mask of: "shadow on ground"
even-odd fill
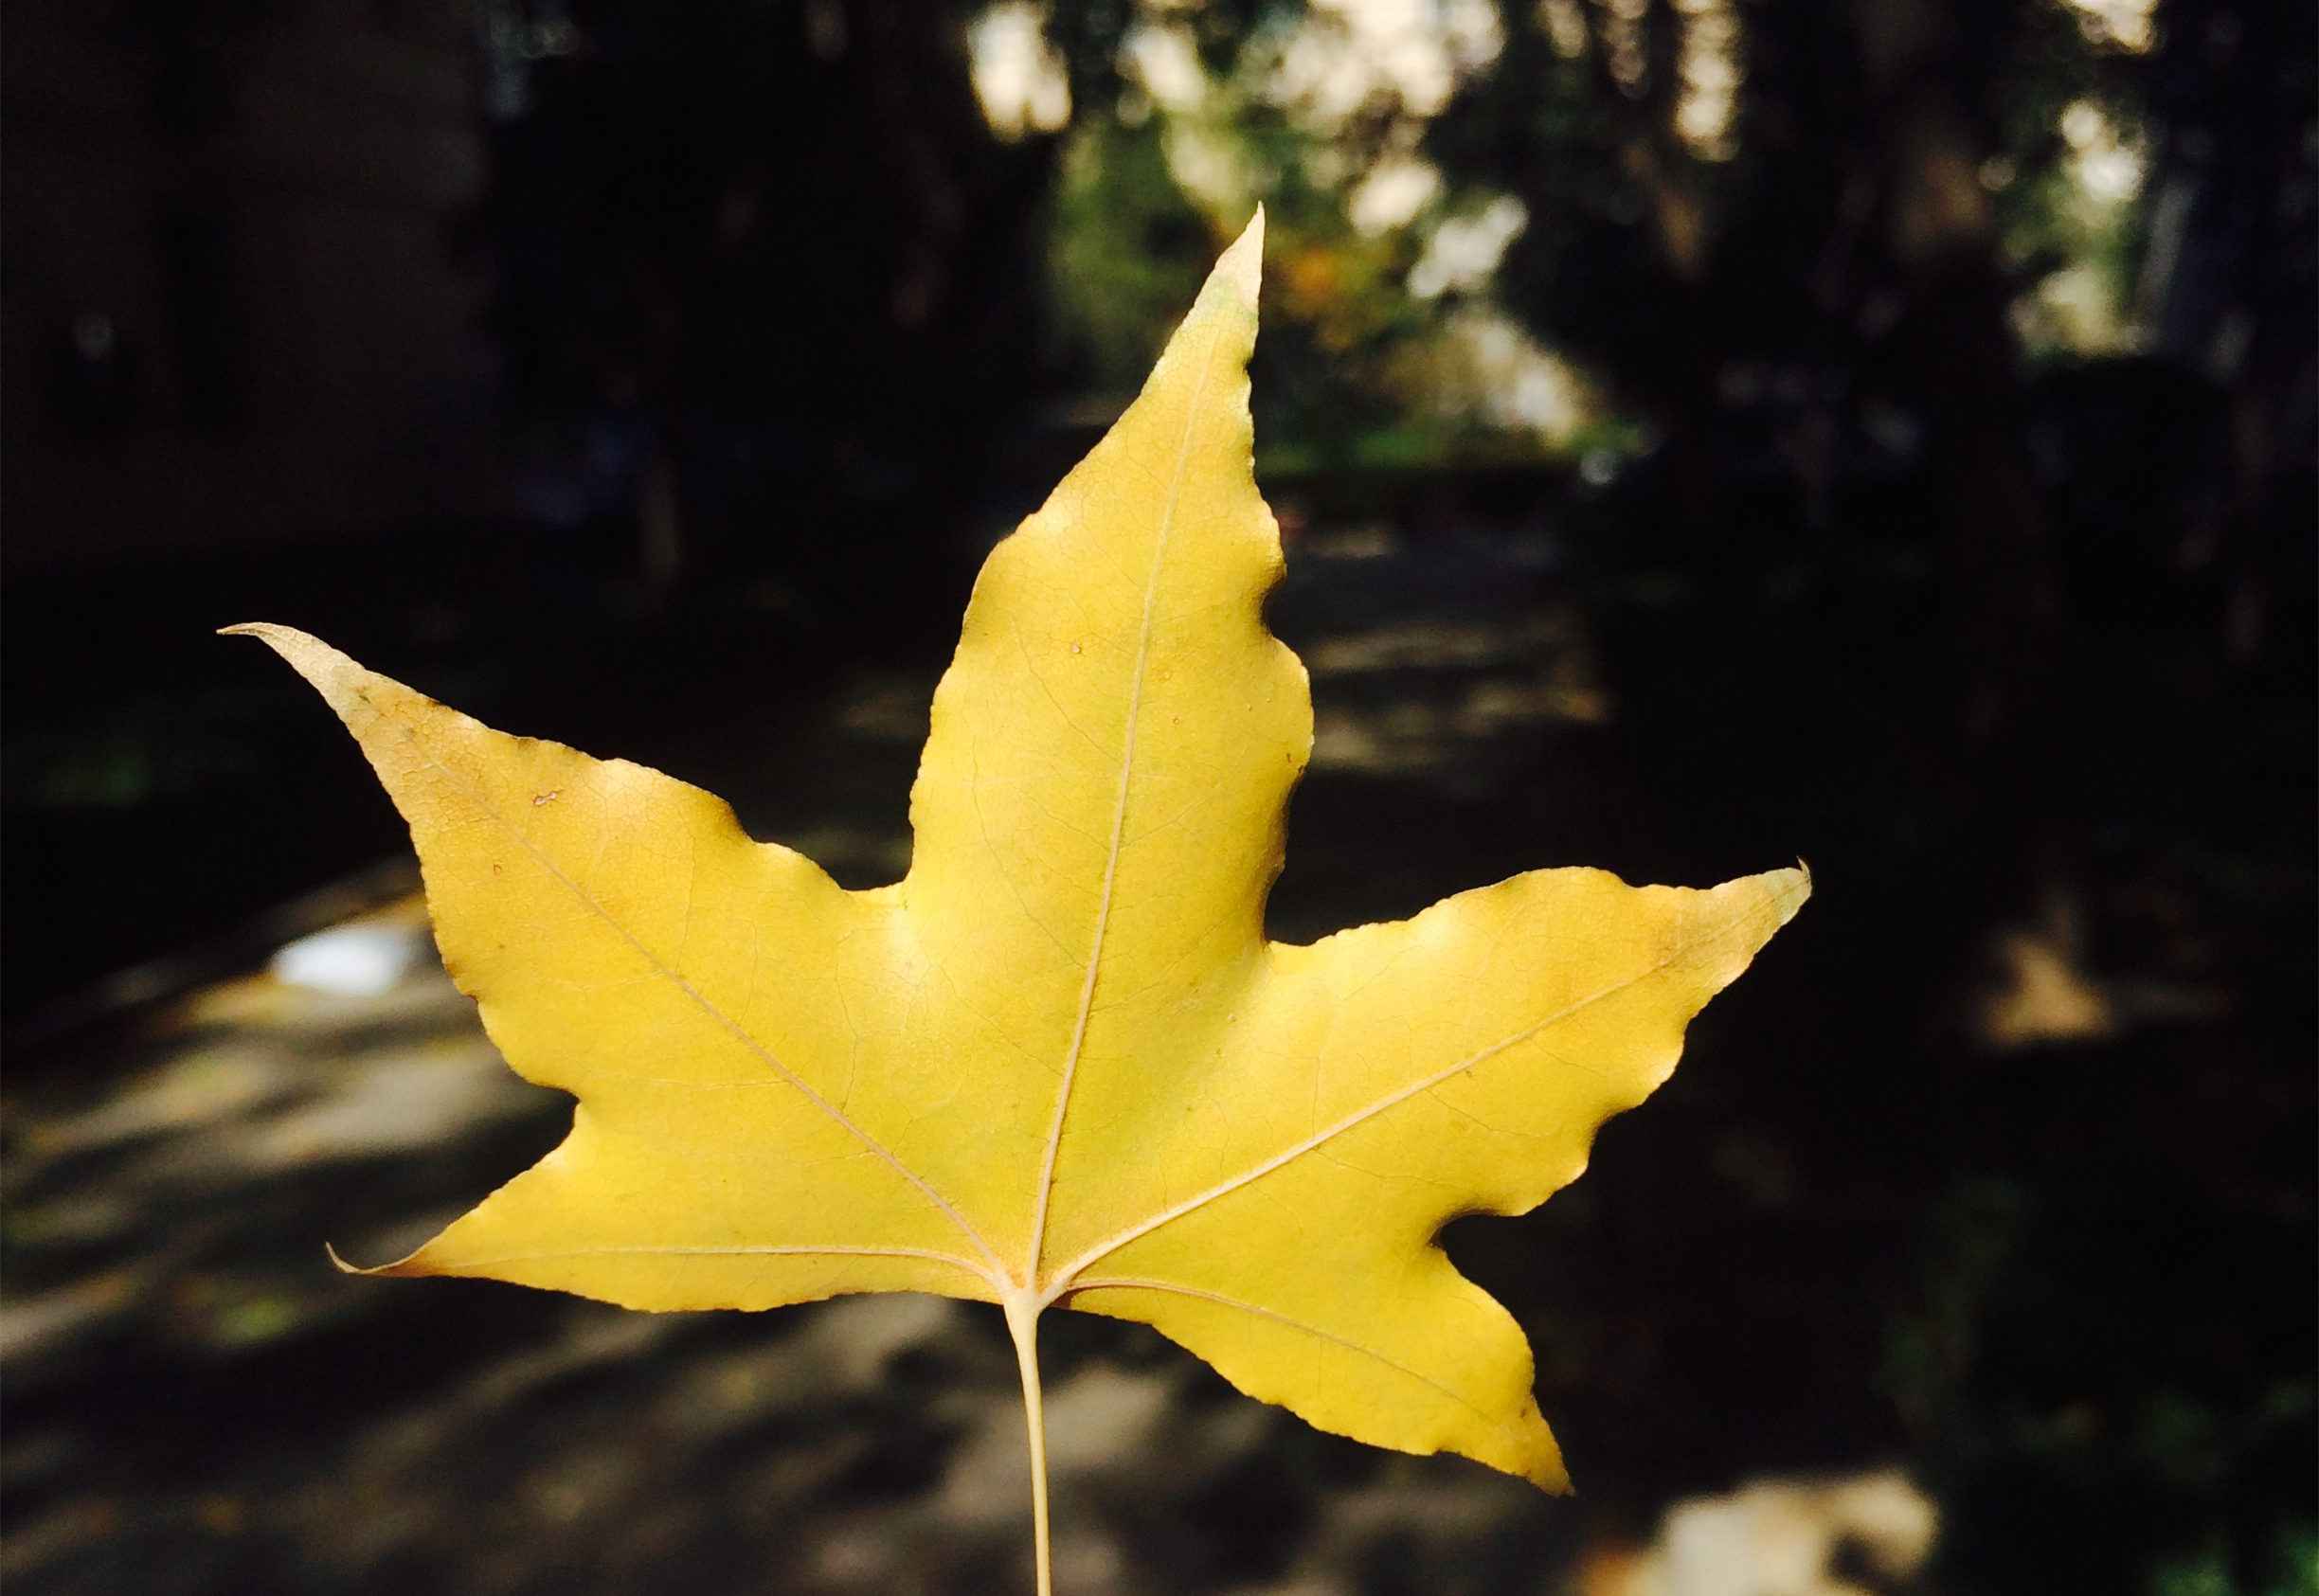
[[[2310,1518],[2311,1139],[2308,684],[2262,661],[2209,672],[2130,628],[2085,634],[2012,751],[1972,752],[1924,641],[1942,626],[1931,580],[1897,548],[1821,554],[1720,584],[1628,555],[1574,562],[1565,527],[1524,523],[1430,532],[1336,522],[1297,540],[1274,623],[1313,668],[1319,733],[1272,920],[1298,941],[1535,866],[1583,863],[1693,885],[1808,857],[1819,886],[1808,911],[1699,1024],[1676,1082],[1601,1138],[1589,1176],[1525,1221],[1461,1221],[1447,1245],[1531,1330],[1541,1390],[1586,1496],[1558,1503],[1466,1463],[1372,1453],[1237,1397],[1203,1368],[1140,1329],[1061,1314],[1047,1334],[1061,1588],[1073,1592],[1708,1591],[1670,1582],[1681,1529],[1932,1497],[1940,1541],[1930,1571],[1878,1563],[1868,1531],[1811,1553],[1861,1588],[2130,1590],[2211,1567],[2255,1589]],[[11,1077],[7,1103],[8,1576],[26,1591],[977,1591],[1029,1587],[1022,1444],[1011,1357],[995,1312],[914,1297],[849,1300],[767,1315],[644,1316],[488,1283],[345,1280],[321,1255],[395,1256],[556,1141],[568,1105],[505,1072],[433,960],[406,899],[359,923],[409,968],[372,995],[332,995],[259,972],[210,984],[133,1025],[66,1036]],[[934,667],[903,657],[785,698],[739,687],[638,753],[731,798],[751,830],[804,848],[854,887],[891,878]],[[1883,1479],[1851,1492],[1756,1492],[1664,1522],[1669,1507],[1771,1476]],[[322,779],[351,796],[368,781],[351,751]]]

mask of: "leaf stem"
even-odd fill
[[[1037,1320],[1043,1305],[1034,1292],[1009,1290],[1001,1300],[1017,1358],[1028,1434],[1030,1456],[1037,1596],[1052,1596],[1048,1476],[1041,1387],[1035,1346]]]

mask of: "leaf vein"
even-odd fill
[[[962,1256],[924,1248],[836,1246],[688,1246],[638,1245],[581,1247],[521,1252],[458,1261],[458,1269],[477,1269],[516,1263],[621,1256],[690,1257],[817,1256],[915,1259],[944,1264],[970,1273],[997,1291],[1002,1284],[988,1269]]]
[[[476,812],[494,821],[549,874],[709,1018],[776,1072],[806,1099],[854,1137],[928,1199],[997,1267],[998,1259],[972,1224],[925,1179],[779,1059],[774,1053],[707,997],[678,971],[664,962],[523,832],[497,813],[478,785],[447,766],[427,748],[414,725],[383,709],[364,694],[364,701],[381,717],[395,725],[421,758],[448,780],[464,788]]]
[[[1025,1277],[1027,1284],[1037,1284],[1062,1133],[1091,1018],[1122,850],[1134,767],[1138,727],[1153,635],[1160,572],[1200,414],[1200,404],[1222,334],[1221,328],[1209,339],[1186,410],[1172,477],[1164,495],[1143,589],[1138,646],[1131,675],[1111,832],[1092,936],[1073,1031],[1068,1049],[1042,1160]]]
[[[1451,1388],[1381,1352],[1323,1328],[1247,1300],[1200,1288],[1150,1279],[1127,1277],[1101,1277],[1077,1281],[1070,1288],[1072,1292],[1104,1289],[1138,1289],[1188,1297],[1243,1312],[1299,1332],[1376,1362],[1440,1393],[1495,1426],[1501,1421]]]
[[[1169,1207],[1088,1249],[1058,1274],[1052,1293],[1072,1288],[1070,1283],[1088,1267],[1139,1239],[1250,1184],[1326,1142],[1519,1045],[1587,1009],[1635,986],[1754,921],[1743,915],[1710,934],[1684,942],[1661,959],[1635,974],[1613,982],[1481,1049],[1454,1064],[1408,1085],[1317,1131],[1283,1152]]]

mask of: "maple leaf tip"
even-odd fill
[[[353,1264],[337,1252],[333,1245],[325,1242],[325,1252],[330,1262],[338,1272],[351,1276],[374,1277],[393,1275],[405,1272],[404,1267],[416,1254],[390,1263],[368,1266]]]
[[[296,629],[276,623],[262,622],[243,622],[217,629],[216,635],[223,637],[246,637],[255,638],[287,656],[286,641],[311,640]]]
[[[1219,259],[1213,272],[1214,278],[1229,283],[1241,294],[1251,308],[1256,304],[1261,279],[1262,257],[1266,227],[1265,210],[1260,204],[1244,230]]]

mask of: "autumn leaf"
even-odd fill
[[[911,796],[912,866],[898,885],[848,892],[800,853],[746,836],[724,801],[653,770],[492,730],[289,628],[249,625],[318,690],[351,730],[414,833],[444,961],[514,1069],[579,1098],[568,1139],[408,1257],[370,1273],[490,1277],[651,1310],[775,1307],[850,1292],[923,1291],[1002,1304],[1022,1353],[1037,1443],[1033,1334],[1040,1312],[1058,1305],[1151,1324],[1252,1394],[1334,1432],[1409,1452],[1452,1451],[1561,1491],[1565,1466],[1533,1399],[1531,1352],[1511,1316],[1453,1268],[1434,1238],[1458,1214],[1525,1212],[1581,1173],[1594,1130],[1668,1077],[1689,1019],[1802,905],[1809,878],[1786,869],[1701,890],[1630,886],[1598,870],[1539,870],[1303,947],[1265,940],[1264,905],[1283,862],[1285,805],[1312,744],[1306,675],[1260,614],[1283,568],[1278,530],[1253,482],[1249,399],[1262,215],[1217,266],[1134,405],[980,571]]]

